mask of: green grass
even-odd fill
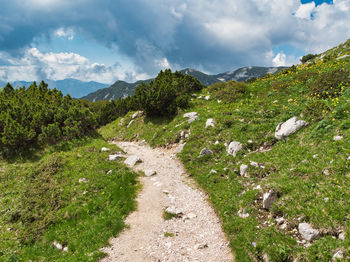
[[[165,209],[163,212],[162,218],[163,217],[164,220],[170,220],[177,217],[177,214],[169,212],[168,213]]]
[[[108,154],[119,150],[116,146],[107,144],[102,138],[90,138],[85,140],[71,142],[61,147],[39,152],[28,160],[15,159],[12,163],[2,161],[0,171],[0,261],[96,261],[105,255],[98,249],[107,245],[109,237],[116,236],[125,226],[123,220],[136,206],[135,199],[138,188],[137,175],[118,162],[107,161]],[[51,244],[55,241],[68,248],[68,252],[62,252]],[[100,152],[102,147],[109,147],[111,152]],[[113,171],[107,174],[109,170]]]
[[[190,174],[209,195],[210,200],[223,223],[223,228],[238,261],[255,261],[267,253],[271,261],[292,261],[296,259],[303,261],[330,261],[337,248],[346,251],[347,260],[350,253],[350,216],[350,160],[346,160],[350,153],[350,85],[346,83],[336,85],[337,92],[326,85],[333,72],[343,70],[350,80],[350,57],[339,60],[335,58],[350,53],[350,40],[345,44],[325,52],[323,61],[320,55],[307,63],[275,75],[269,76],[247,85],[247,90],[238,96],[233,90],[232,97],[218,103],[221,94],[229,95],[231,91],[217,92],[210,87],[195,96],[212,95],[209,101],[193,97],[192,106],[186,112],[196,111],[200,117],[189,126],[181,110],[174,119],[151,119],[143,117],[138,118],[128,127],[132,113],[104,127],[100,131],[104,138],[116,138],[130,140],[145,140],[152,146],[161,146],[179,142],[181,130],[188,134],[185,147],[180,156]],[[310,124],[285,140],[277,141],[274,137],[275,127],[281,122],[294,116],[307,121]],[[293,234],[300,222],[308,222],[323,232],[323,236],[309,247],[296,243],[301,238]],[[280,196],[269,211],[263,210],[261,198],[263,193],[273,188]],[[234,157],[227,155],[225,143],[229,143],[236,140],[243,144],[243,150]],[[248,177],[240,177],[239,168],[241,164],[249,164],[251,160],[264,165],[264,169],[249,166]],[[275,217],[283,216],[288,222],[288,226],[284,231],[275,224]],[[197,158],[204,146],[213,151],[213,155]],[[205,128],[205,123],[208,118],[214,118],[217,125],[213,128]],[[240,218],[237,213],[242,208],[251,215],[247,218]],[[343,229],[347,236],[344,242],[335,237]],[[341,141],[332,140],[335,135],[341,135],[345,138]],[[252,190],[257,185],[261,186],[262,190]],[[261,147],[270,151],[260,153]],[[217,170],[215,174],[209,172],[213,169]],[[319,81],[321,74],[325,78]]]
[[[164,237],[174,237],[174,233],[165,232],[164,235]]]

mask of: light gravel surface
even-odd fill
[[[138,206],[137,210],[128,216],[126,223],[131,227],[126,229],[116,238],[109,241],[111,246],[101,249],[109,255],[100,261],[106,262],[111,261],[135,261],[203,261],[216,262],[223,261],[228,262],[234,260],[233,256],[221,227],[221,222],[208,202],[205,194],[197,188],[194,182],[186,175],[184,167],[175,155],[175,149],[153,149],[148,146],[130,142],[115,142],[129,155],[137,155],[143,162],[136,165],[134,170],[151,171],[156,171],[156,175],[149,177],[142,176],[140,179],[143,187],[137,198]],[[164,220],[162,216],[164,209],[168,208],[182,214],[170,220]],[[172,233],[173,237],[166,237],[164,233]]]

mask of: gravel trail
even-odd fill
[[[150,177],[144,176],[139,177],[143,187],[137,198],[138,206],[137,210],[128,216],[126,223],[131,227],[126,229],[116,238],[110,240],[111,246],[101,249],[109,255],[100,261],[104,262],[115,261],[121,262],[169,261],[177,262],[182,261],[199,261],[218,262],[222,261],[229,262],[234,260],[231,250],[228,246],[228,242],[221,228],[220,220],[206,199],[206,195],[198,189],[192,179],[187,176],[184,167],[175,155],[175,149],[153,149],[146,145],[129,142],[117,142],[115,143],[129,155],[135,155],[141,158],[142,163],[136,164],[135,170],[147,173],[156,171],[156,175]],[[177,217],[167,220],[163,220],[163,212],[167,208],[178,214]]]

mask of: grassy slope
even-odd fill
[[[90,139],[72,142],[63,148],[39,153],[30,160],[17,160],[13,163],[1,161],[0,176],[0,261],[94,261],[104,256],[98,249],[108,244],[108,239],[114,236],[124,228],[123,220],[128,213],[135,209],[135,200],[137,188],[136,174],[131,172],[120,163],[107,161],[108,154],[118,150],[117,146],[109,145],[101,138]],[[69,252],[63,252],[52,246],[54,240],[69,248]],[[100,152],[102,147],[109,147],[111,152]],[[87,178],[87,183],[79,183],[79,178]],[[110,170],[114,170],[110,175],[106,172]]]
[[[209,193],[211,201],[222,219],[224,228],[238,261],[260,260],[265,252],[272,261],[291,261],[296,258],[302,261],[329,261],[338,248],[350,254],[350,237],[342,241],[332,236],[343,229],[350,236],[350,190],[350,161],[346,159],[350,154],[350,87],[346,86],[337,99],[332,98],[318,99],[311,98],[309,87],[321,74],[337,69],[345,68],[350,70],[350,57],[338,61],[334,58],[350,53],[350,40],[345,44],[326,52],[324,61],[317,57],[314,64],[302,65],[287,74],[280,74],[249,84],[247,92],[233,102],[217,103],[216,93],[207,88],[200,95],[211,95],[211,100],[193,99],[193,107],[187,111],[197,111],[200,117],[190,126],[182,116],[184,112],[180,112],[173,120],[139,118],[127,128],[132,113],[101,129],[102,135],[106,138],[135,139],[146,139],[153,147],[178,142],[182,129],[190,134],[181,157],[187,169],[203,188]],[[275,141],[274,132],[277,124],[297,115],[311,124],[284,141]],[[307,248],[297,242],[301,237],[295,233],[299,222],[310,222],[314,227],[323,231],[324,235]],[[279,193],[279,197],[269,212],[262,209],[262,194],[272,188]],[[228,156],[224,144],[239,140],[245,148],[236,157]],[[249,167],[249,177],[240,177],[239,166],[253,161],[266,165],[265,169]],[[288,220],[288,228],[284,230],[275,225],[275,218],[283,215]],[[206,146],[215,153],[211,156],[198,158],[199,153]],[[214,128],[205,129],[205,123],[208,118],[214,118],[217,124]],[[242,208],[250,214],[249,218],[240,218],[236,213]],[[341,135],[345,138],[341,141],[332,140],[335,135]],[[272,150],[264,153],[257,151],[262,146]],[[262,190],[252,190],[256,185],[261,185]],[[319,105],[320,100],[328,109],[323,109]],[[217,174],[209,174],[212,169],[216,170]],[[328,175],[324,174],[323,170],[328,170]],[[219,145],[213,144],[218,140]]]

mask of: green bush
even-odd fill
[[[217,91],[215,98],[221,100],[225,102],[233,102],[240,98],[245,94],[246,90],[246,85],[243,83],[238,82],[234,81],[230,81],[226,83],[225,82],[225,87]]]
[[[349,71],[345,69],[337,69],[332,71],[326,72],[321,75],[314,81],[310,85],[310,92],[312,96],[318,98],[322,99],[339,97],[343,91],[347,88],[350,81],[349,75]]]
[[[155,80],[150,82],[149,84],[143,83],[137,87],[134,94],[131,99],[131,104],[134,105],[145,112],[149,116],[172,116],[176,114],[178,108],[186,108],[189,104],[189,94],[193,92],[201,90],[204,86],[196,79],[188,75],[185,75],[179,72],[172,73],[169,69],[159,73]]]
[[[304,56],[299,60],[303,63],[305,63],[310,60],[318,56],[314,54],[308,54]]]

